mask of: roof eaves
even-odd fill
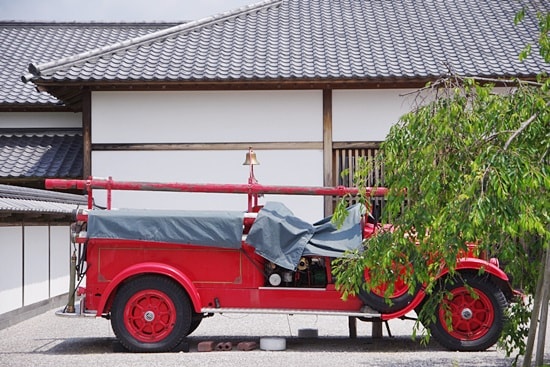
[[[113,53],[142,45],[175,34],[182,32],[191,31],[197,28],[234,18],[250,12],[258,11],[264,8],[273,6],[275,4],[279,4],[284,0],[265,0],[260,2],[238,8],[234,10],[182,24],[145,35],[88,51],[82,53],[37,65],[30,63],[28,67],[29,73],[21,76],[21,80],[25,83],[29,82],[41,77],[45,73],[52,73],[67,66],[72,65],[96,58],[106,54]]]
[[[17,199],[39,201],[44,201],[53,203],[72,204],[87,204],[87,195],[78,195],[74,194],[57,192],[24,187],[0,184],[0,198],[11,199]]]
[[[28,102],[24,103],[6,103],[0,102],[0,112],[16,112],[14,111],[23,112],[29,111],[40,112],[49,112],[53,111],[60,112],[69,112],[73,111],[71,108],[64,104],[56,103],[32,103]]]

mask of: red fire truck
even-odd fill
[[[396,284],[389,304],[378,291],[363,291],[344,300],[335,286],[331,261],[348,251],[359,248],[365,238],[375,235],[380,227],[364,214],[360,205],[350,206],[348,216],[342,226],[334,226],[329,218],[311,224],[298,218],[280,202],[268,201],[260,205],[257,198],[267,194],[322,195],[340,196],[359,192],[355,188],[335,187],[272,186],[259,184],[253,174],[254,156],[251,150],[246,157],[251,169],[248,184],[197,184],[141,182],[118,182],[111,179],[65,180],[52,179],[45,182],[49,189],[85,189],[88,194],[88,208],[79,210],[71,228],[74,248],[69,304],[57,314],[63,315],[104,317],[110,320],[117,340],[131,352],[163,352],[173,350],[198,327],[202,319],[220,313],[262,313],[336,315],[360,318],[365,321],[383,321],[400,318],[420,308],[427,296],[421,286],[410,293],[406,284]],[[484,350],[495,344],[502,331],[505,309],[514,296],[507,276],[499,267],[496,259],[482,259],[469,254],[457,260],[456,268],[462,275],[447,289],[453,295],[439,306],[435,323],[430,326],[433,337],[442,345],[450,350],[473,351]],[[111,209],[111,194],[113,190],[149,190],[195,192],[238,193],[249,195],[247,211],[212,211]],[[107,209],[95,209],[93,203],[94,189],[107,190]],[[366,189],[372,195],[384,195],[388,191],[384,188]],[[85,277],[85,288],[74,283]],[[451,323],[446,322],[449,308],[452,314]],[[81,296],[75,307],[75,294]],[[447,276],[444,268],[440,277]]]

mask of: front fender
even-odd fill
[[[501,280],[500,284],[503,286],[506,294],[512,294],[513,292],[509,285],[509,279],[505,272],[501,270],[498,266],[490,262],[477,258],[470,257],[458,259],[455,269],[457,271],[472,270],[478,271],[482,269],[487,273]],[[388,320],[404,316],[409,312],[414,310],[422,301],[425,298],[426,294],[423,286],[408,306],[403,309],[390,314],[382,314],[381,319],[384,320]],[[443,277],[449,273],[449,269],[444,268],[438,276],[438,279]]]
[[[509,281],[507,274],[496,265],[490,262],[478,258],[469,257],[458,259],[455,270],[475,270],[479,271],[481,269],[490,274],[500,279],[505,282]],[[448,269],[443,269],[438,278],[441,278],[449,273]]]
[[[104,291],[99,302],[97,312],[97,316],[100,316],[106,312],[107,303],[120,284],[129,278],[137,275],[152,274],[159,274],[164,275],[178,282],[186,291],[194,308],[195,312],[199,313],[201,309],[200,295],[191,280],[183,273],[173,267],[160,263],[147,262],[133,265],[125,269],[116,276],[114,278],[108,285]]]

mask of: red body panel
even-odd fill
[[[330,267],[327,267],[327,285],[315,287],[276,287],[266,286],[265,276],[262,272],[266,260],[255,254],[252,248],[244,244],[240,250],[201,246],[172,244],[139,241],[92,239],[88,243],[88,265],[86,295],[88,309],[97,311],[98,316],[109,312],[110,300],[120,283],[134,276],[153,273],[163,274],[172,278],[182,284],[189,295],[196,312],[200,313],[202,308],[241,308],[338,311],[359,312],[363,304],[357,297],[351,296],[345,301],[341,299],[341,293],[336,290],[330,276]],[[470,258],[459,262],[457,270],[471,269],[476,270],[483,268],[489,273],[503,280],[508,280],[506,274],[493,265],[481,259]],[[414,309],[424,299],[425,293],[421,290],[407,307],[394,313],[382,315],[382,319],[386,320],[403,316]]]
[[[222,307],[243,308],[320,310],[358,312],[363,304],[355,297],[349,297],[347,301],[341,300],[341,293],[337,291],[332,283],[316,287],[267,287],[263,270],[266,260],[254,253],[252,248],[243,243],[243,247],[239,250],[212,247],[122,240],[90,239],[87,245],[87,270],[86,305],[88,309],[97,311],[98,316],[109,312],[109,301],[120,283],[134,276],[150,273],[164,274],[183,284],[190,297],[196,312],[201,312],[202,308]]]

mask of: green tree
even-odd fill
[[[476,243],[481,251],[500,259],[501,265],[512,278],[514,285],[530,295],[539,296],[539,304],[519,302],[512,306],[501,344],[508,354],[525,355],[524,365],[530,365],[532,349],[525,342],[528,331],[529,311],[533,309],[535,328],[540,305],[548,304],[550,290],[540,296],[550,281],[543,278],[550,235],[550,83],[546,75],[540,75],[537,81],[505,80],[484,80],[454,76],[440,80],[418,92],[418,106],[399,120],[382,144],[378,158],[385,166],[385,184],[389,189],[382,221],[395,224],[394,231],[367,240],[363,249],[335,262],[337,283],[344,295],[357,294],[361,285],[369,290],[382,284],[391,284],[397,280],[394,263],[413,264],[415,270],[406,274],[405,280],[413,289],[415,284],[427,284],[427,293],[432,293],[438,284],[436,280],[442,262],[454,273],[457,256],[468,249],[466,243]],[[550,47],[548,36],[550,18],[549,14],[539,14],[540,38],[540,54],[550,62]],[[419,316],[424,323],[432,322],[439,295],[426,304]],[[358,183],[368,176],[370,164],[363,164],[356,174]],[[368,285],[363,280],[365,267],[378,270],[371,273]],[[521,57],[529,57],[529,45]],[[520,22],[524,14],[520,13],[516,20]],[[362,200],[369,201],[363,194]]]

